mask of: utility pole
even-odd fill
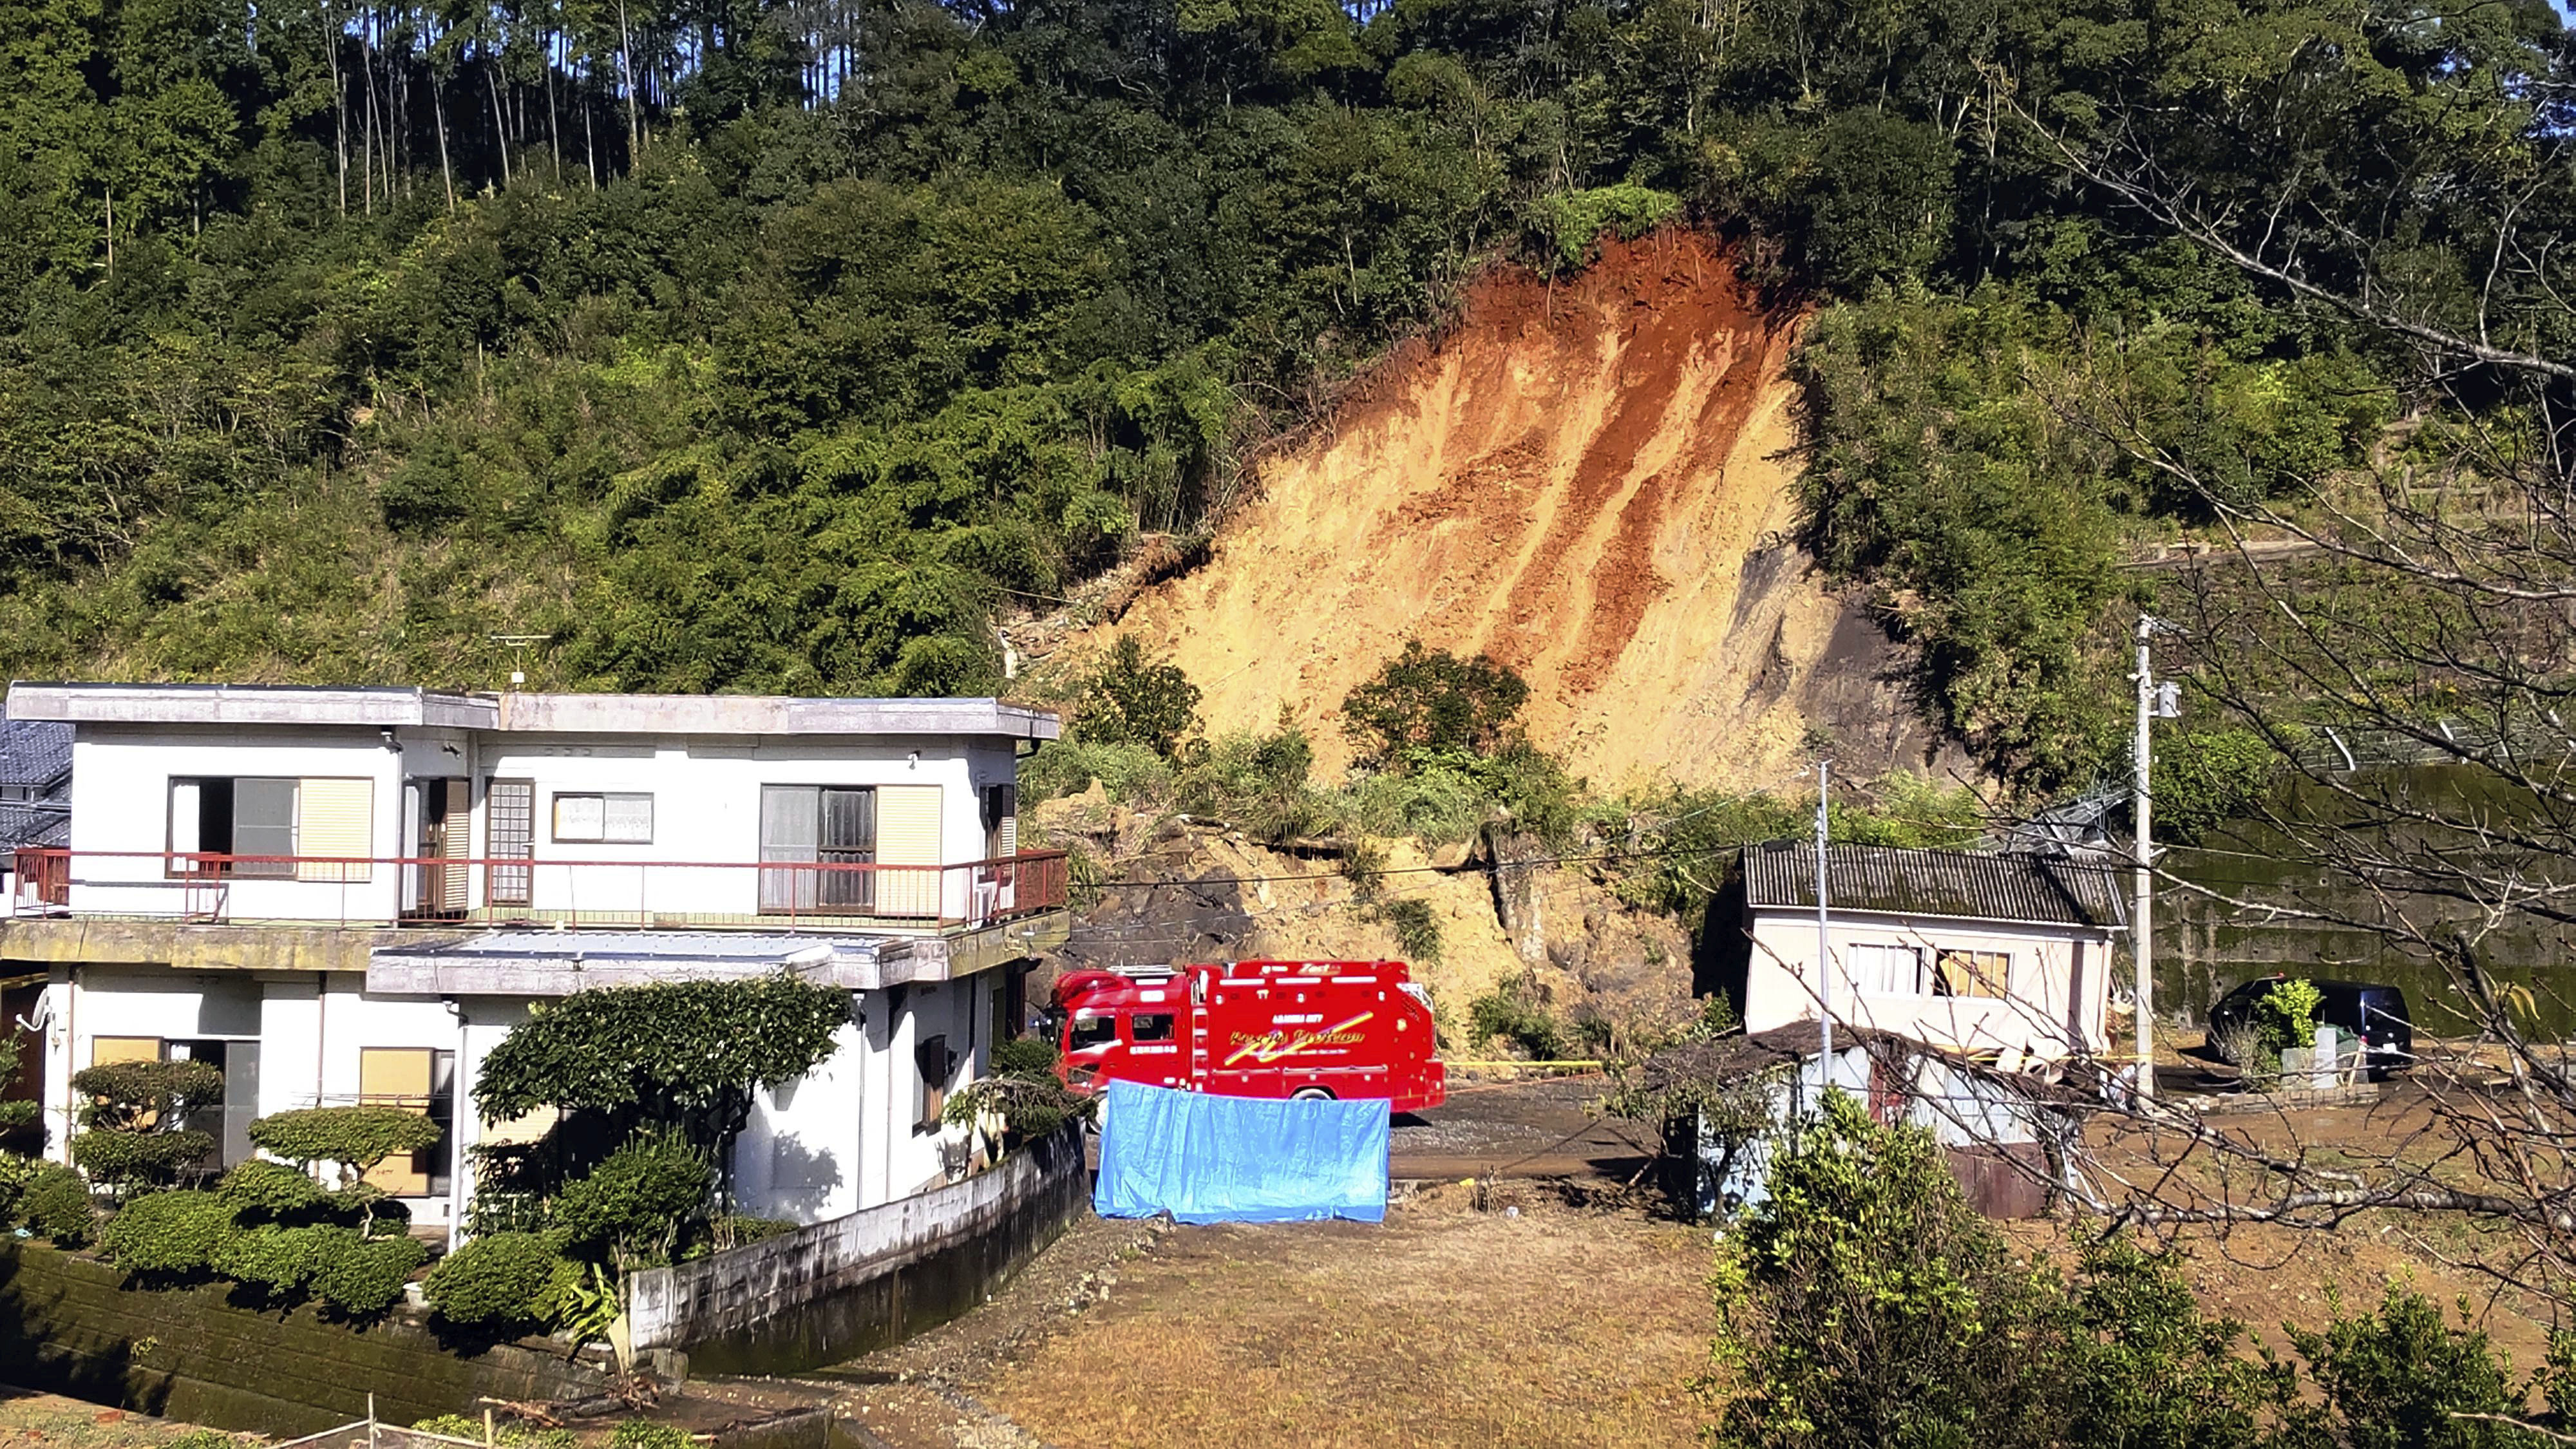
[[[1829,760],[1818,761],[1819,792],[1814,823],[1816,858],[1818,978],[1820,1041],[1818,1108],[1821,1113],[1826,1092],[1830,1090],[1830,1076],[1833,1052],[1830,930],[1829,926],[1828,809]]]
[[[2153,961],[2151,919],[2154,857],[2151,778],[2152,762],[2152,719],[2176,717],[2175,685],[2158,685],[2152,673],[2151,640],[2156,633],[2173,628],[2161,619],[2141,613],[2136,636],[2136,719],[2133,765],[2133,821],[2135,845],[2133,931],[2133,963],[2135,976],[2136,1090],[2142,1100],[2154,1097],[2153,1038]]]

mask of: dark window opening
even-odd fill
[[[294,778],[234,777],[181,777],[170,780],[168,847],[175,857],[169,864],[170,874],[229,874],[245,876],[293,876],[296,833],[297,782]],[[205,856],[272,857],[254,860],[208,861]]]
[[[939,1130],[947,1096],[947,1088],[955,1070],[956,1057],[948,1051],[945,1035],[925,1038],[916,1048],[916,1064],[920,1079],[919,1112],[917,1118],[917,1130],[928,1133]]]
[[[1116,1040],[1115,1018],[1107,1016],[1077,1016],[1073,1023],[1068,1049],[1077,1051],[1109,1044]]]
[[[1132,1041],[1140,1043],[1169,1041],[1174,1039],[1175,1015],[1170,1013],[1140,1013],[1130,1017],[1130,1035]]]

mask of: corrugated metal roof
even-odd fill
[[[2084,926],[2117,930],[2126,921],[2112,870],[2059,857],[1837,845],[1829,848],[1829,908],[1922,916]],[[1783,842],[1745,848],[1740,866],[1750,906],[1814,909],[1816,902],[1815,846],[1805,842]]]

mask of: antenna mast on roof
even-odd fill
[[[487,636],[488,641],[514,651],[514,667],[520,658],[516,651],[522,651],[548,642],[550,636],[538,634],[530,635],[492,634]],[[508,686],[513,691],[519,690],[527,683],[524,669],[513,667],[510,672]]]

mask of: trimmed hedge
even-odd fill
[[[198,1191],[165,1191],[130,1199],[98,1235],[103,1254],[132,1274],[172,1277],[200,1275],[209,1271],[236,1232],[234,1208],[218,1193]]]
[[[323,1187],[302,1167],[261,1159],[241,1161],[225,1175],[217,1191],[237,1212],[279,1219],[311,1211],[324,1205],[329,1198]]]
[[[427,1249],[417,1240],[404,1236],[363,1240],[345,1244],[336,1243],[325,1253],[312,1278],[313,1291],[335,1310],[350,1318],[370,1318],[384,1313],[401,1300],[409,1277],[427,1261]]]
[[[551,1316],[552,1305],[580,1280],[581,1267],[565,1256],[563,1234],[504,1232],[471,1240],[433,1268],[424,1285],[424,1295],[439,1317],[454,1325],[495,1330],[525,1325],[543,1325]]]
[[[76,1172],[60,1164],[49,1162],[38,1168],[19,1199],[18,1214],[33,1232],[66,1249],[87,1246],[96,1232],[97,1216],[86,1181]]]

